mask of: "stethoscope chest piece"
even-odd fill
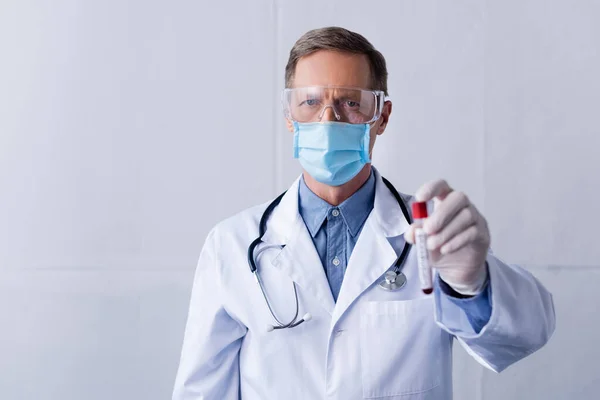
[[[390,291],[395,291],[401,289],[405,285],[407,280],[405,275],[401,272],[389,271],[385,273],[385,278],[378,285],[385,290]]]

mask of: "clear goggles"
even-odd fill
[[[383,91],[333,86],[314,86],[310,87],[286,88],[282,94],[282,101],[285,118],[302,123],[329,120],[357,124],[362,124],[374,122],[381,116],[383,105],[386,99]],[[325,116],[327,109],[330,109],[330,116]]]

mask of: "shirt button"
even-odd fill
[[[340,261],[338,257],[336,256],[332,261],[332,262],[334,266],[338,266],[340,265]]]
[[[334,209],[332,212],[332,215],[335,217],[339,216],[340,213],[338,209]]]

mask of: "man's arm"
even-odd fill
[[[488,321],[478,332],[474,330],[464,309],[458,306],[445,295],[437,294],[435,298],[435,319],[439,326],[456,337],[463,347],[481,364],[494,371],[499,372],[542,347],[548,341],[555,329],[555,315],[552,295],[544,288],[540,282],[527,271],[517,266],[507,265],[490,253],[487,258],[489,275],[491,315]]]
[[[222,287],[220,279],[217,238],[214,229],[209,234],[200,255],[195,276],[180,362],[173,393],[173,400],[203,400],[216,399],[223,400],[239,400],[239,349],[247,328],[229,315],[224,306]]]
[[[481,295],[482,285],[488,285],[488,299],[492,314],[486,316],[485,295],[477,297],[470,303],[459,303],[441,291],[438,283],[435,294],[435,318],[439,326],[455,336],[467,351],[483,365],[498,372],[542,347],[549,339],[555,328],[555,317],[552,296],[530,273],[519,267],[507,265],[489,252],[490,234],[487,222],[465,194],[453,190],[445,180],[438,179],[422,185],[415,195],[415,200],[425,202],[434,199],[435,211],[423,222],[422,229],[428,236],[426,243],[430,258],[440,278],[455,291],[463,295]],[[414,244],[416,228],[414,224],[404,233],[405,240]]]

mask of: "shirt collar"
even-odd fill
[[[372,170],[369,179],[356,192],[337,207],[331,205],[311,191],[306,184],[302,175],[299,186],[299,211],[310,233],[313,238],[317,235],[331,209],[337,208],[352,236],[357,235],[374,206],[375,188],[375,178]]]

